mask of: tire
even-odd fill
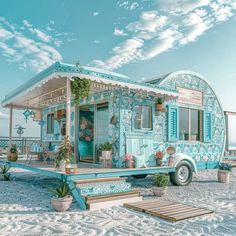
[[[139,175],[132,175],[133,178],[137,179],[146,178],[147,176],[147,174],[141,174]]]
[[[170,181],[171,181],[173,185],[180,186],[185,186],[189,184],[192,180],[193,172],[192,167],[190,163],[186,161],[181,161],[177,166],[175,172],[171,172],[170,175]]]

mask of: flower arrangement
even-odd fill
[[[157,166],[162,166],[162,160],[164,156],[164,152],[160,151],[157,151],[155,154],[155,155]]]
[[[124,161],[132,161],[133,160],[133,156],[130,154],[126,154],[124,157]]]
[[[162,151],[158,151],[155,153],[155,157],[158,159],[162,159],[164,157],[164,153]]]
[[[134,159],[132,155],[130,154],[125,154],[124,158],[123,158],[125,163],[125,167],[128,168],[134,168]]]

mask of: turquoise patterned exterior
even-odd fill
[[[177,87],[197,90],[203,92],[203,107],[191,105],[184,105],[185,107],[201,109],[212,113],[212,139],[208,142],[197,142],[180,141],[176,140],[172,142],[168,142],[168,116],[167,112],[155,112],[156,96],[134,92],[128,89],[119,89],[111,91],[100,92],[92,95],[88,98],[81,101],[81,105],[97,103],[107,101],[109,102],[109,118],[117,117],[118,122],[115,124],[109,123],[109,135],[107,139],[113,144],[112,155],[112,167],[120,168],[124,166],[123,159],[124,155],[138,146],[142,146],[142,150],[138,151],[135,155],[144,155],[146,165],[151,166],[156,166],[154,153],[159,150],[163,151],[170,145],[176,147],[177,153],[183,153],[187,154],[193,158],[199,168],[207,168],[214,167],[214,163],[218,163],[224,152],[226,134],[224,113],[216,95],[214,91],[207,81],[201,76],[195,73],[187,71],[180,71],[168,75],[163,78],[154,80],[149,82],[149,86],[155,86],[170,91],[177,91]],[[143,105],[148,105],[152,108],[153,124],[153,130],[147,131],[139,131],[134,129],[133,124],[133,106],[138,104]],[[74,141],[74,136],[76,131],[74,127],[75,123],[74,106],[72,102],[71,113],[71,140]],[[43,109],[43,118],[46,122],[46,115],[58,109],[65,108],[65,104],[61,104],[56,106]],[[48,140],[53,139],[53,135],[46,134],[46,124],[43,127],[43,139]],[[179,105],[176,100],[165,101],[165,106],[171,105],[172,106]]]

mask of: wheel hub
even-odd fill
[[[188,167],[184,166],[181,166],[178,171],[178,177],[181,182],[186,182],[188,180],[189,176],[189,171]]]

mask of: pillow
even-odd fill
[[[146,163],[145,162],[145,156],[144,155],[140,156],[135,155],[137,156],[134,157],[135,161],[135,168],[140,168],[147,167]]]

